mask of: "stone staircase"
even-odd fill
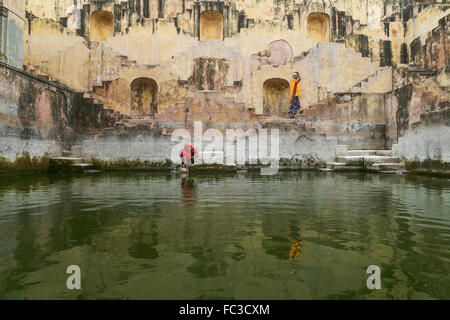
[[[51,82],[60,83],[58,80],[49,75],[45,72],[43,71],[41,67],[37,66],[24,65],[23,68],[24,71]]]
[[[129,116],[121,113],[104,104],[103,101],[100,101],[94,97],[89,93],[83,93],[83,104],[86,110],[98,113],[100,116],[98,120],[98,125],[105,127],[112,127],[116,123],[123,120],[131,118]]]
[[[404,71],[404,76],[406,80],[408,83],[415,82],[419,84],[420,84],[426,80],[431,78],[435,78],[439,75],[437,70],[425,68],[417,65],[411,64],[409,64],[408,67],[403,69]]]
[[[92,70],[96,77],[90,80],[88,93],[95,94],[98,89],[104,89],[107,84],[114,80],[117,80],[120,76],[124,69],[150,70],[160,66],[158,65],[140,64],[136,61],[116,51],[105,43],[101,42],[89,42],[88,46],[90,50],[90,54],[93,61],[97,60],[96,64],[92,66],[96,70]]]
[[[261,116],[259,120],[259,122],[266,124],[269,123],[294,123],[296,122],[295,118],[290,118],[279,116]]]
[[[94,168],[93,164],[85,161],[82,157],[74,157],[73,154],[75,150],[81,150],[79,146],[74,146],[71,151],[64,150],[62,157],[56,157],[50,158],[49,163],[49,171],[53,173],[85,173],[94,172],[93,168]]]
[[[77,128],[82,128],[93,124],[86,122],[82,119],[80,112],[86,115],[97,114],[95,126],[100,127],[112,127],[116,123],[125,119],[129,118],[129,116],[120,113],[107,106],[105,106],[103,102],[98,100],[89,93],[77,92],[81,100],[79,112],[77,119],[73,125]],[[46,74],[38,67],[24,65],[24,72],[27,72],[37,77],[47,81],[52,82],[58,85],[64,85],[57,80]]]
[[[87,66],[90,70],[90,74],[95,74],[95,77],[88,79],[87,88],[87,92],[95,94],[96,89],[104,88],[106,83],[110,82],[119,78],[122,72],[127,69],[144,70],[150,70],[158,67],[158,65],[140,64],[110,47],[107,43],[91,41],[82,42],[89,51],[90,61],[93,63]],[[40,66],[34,65],[24,66],[25,70],[36,75],[51,81],[56,82],[64,83],[66,79],[61,78],[61,74],[66,73],[59,67],[54,66],[59,61],[69,61],[75,58],[73,53],[79,51],[81,44],[77,43],[77,45],[70,45],[58,51],[54,54],[48,57],[48,61],[44,61]],[[44,70],[59,70],[57,73],[50,74]]]
[[[392,91],[393,88],[392,83],[392,67],[380,67],[380,69],[376,71],[376,73],[370,76],[351,88],[348,92],[357,93],[384,93]]]
[[[347,91],[370,77],[375,75],[380,69],[378,62],[372,62],[370,57],[362,57],[362,54],[351,48],[346,47],[343,43],[328,42],[330,43],[320,43],[309,51],[309,53],[300,62],[300,71],[304,74],[308,74],[309,80],[316,82],[319,87],[326,88],[329,93],[343,92]]]
[[[322,169],[322,171],[370,171],[384,173],[401,174],[406,173],[405,167],[399,158],[392,155],[392,150],[349,150],[347,145],[336,145],[336,158],[334,162],[326,162],[326,169]]]

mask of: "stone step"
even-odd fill
[[[361,166],[347,165],[343,166],[337,166],[333,169],[331,169],[332,171],[339,172],[356,171],[360,171],[365,170],[365,167]]]
[[[366,163],[399,163],[400,159],[396,157],[371,155],[369,156],[346,156],[342,157],[342,156],[336,158],[336,162],[339,162],[349,164],[353,164],[357,163],[362,166]]]
[[[332,172],[335,170],[333,169],[325,168],[316,169],[319,171],[326,172]]]
[[[347,152],[347,156],[376,156],[374,155],[381,156],[390,156],[392,155],[392,151],[390,150],[348,150]]]
[[[395,174],[400,175],[409,173],[408,171],[404,170],[390,170],[388,171],[379,171],[379,173],[386,174]]]
[[[405,168],[403,164],[399,163],[376,163],[370,166],[371,171],[372,170],[379,171],[398,171],[405,170]]]
[[[59,157],[54,157],[56,158],[50,158],[49,165],[49,172],[54,173],[70,173],[74,172],[83,171],[86,167],[84,166],[82,158]]]
[[[83,146],[81,145],[75,145],[71,147],[71,155],[74,157],[80,158],[82,156],[83,150]]]
[[[366,162],[381,163],[400,163],[400,159],[397,157],[387,156],[383,156],[377,155],[375,156],[368,156],[364,157],[364,161]]]
[[[344,163],[344,164],[360,162],[362,166],[364,162],[364,156],[338,156],[340,157],[336,157],[336,162]]]
[[[381,156],[392,156],[392,150],[376,150],[376,155]]]
[[[335,156],[338,157],[343,156],[347,156],[348,154],[348,146],[346,145],[336,145],[335,148]]]
[[[346,156],[372,156],[376,155],[376,151],[374,150],[348,150]]]
[[[83,159],[81,158],[63,157],[53,157],[55,158],[50,158],[50,161],[56,163],[60,163],[77,164],[81,164],[83,163]]]
[[[339,167],[343,167],[346,166],[346,163],[336,162],[327,162],[326,164],[326,168],[329,169],[335,169]]]
[[[93,164],[89,163],[75,163],[77,164],[72,164],[73,167],[86,168],[93,167]]]
[[[262,117],[261,121],[267,123],[291,123],[295,122],[295,119],[282,117],[280,116],[268,116],[263,118]]]
[[[94,168],[93,164],[87,163],[78,163],[80,164],[75,164],[71,165],[72,170],[70,170],[74,173],[85,173],[88,171],[93,169]]]

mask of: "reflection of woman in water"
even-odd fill
[[[186,206],[192,206],[195,201],[196,201],[197,197],[196,193],[195,180],[191,179],[187,176],[184,177],[182,177],[181,186],[182,194],[182,198],[183,204],[184,202]]]
[[[300,238],[299,228],[294,226],[295,227],[289,227],[288,231],[289,235],[288,239],[292,242],[291,249],[289,255],[289,260],[294,261],[296,261],[297,257],[300,253],[300,248],[303,243],[303,242]]]

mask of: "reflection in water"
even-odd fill
[[[182,197],[183,205],[187,207],[194,206],[197,199],[197,195],[196,191],[195,180],[188,177],[190,176],[186,175],[183,175],[182,178],[181,183]]]
[[[142,219],[136,224],[131,232],[130,237],[130,245],[128,251],[131,257],[138,259],[155,259],[159,257],[156,247],[158,244],[158,240],[157,223],[152,219]]]
[[[337,174],[302,172],[274,176],[244,175],[209,175],[181,178],[169,174],[129,173],[65,178],[55,177],[19,178],[0,182],[0,299],[112,299],[309,299],[328,298],[379,299],[437,299],[450,298],[450,187],[447,180],[427,177],[370,175],[357,173]],[[68,291],[66,287],[66,267],[73,264],[79,265],[83,273],[82,288],[79,292]],[[366,267],[373,264],[380,265],[382,273],[382,290],[371,291],[366,288]]]
[[[300,253],[300,248],[303,243],[303,242],[300,238],[299,228],[295,226],[290,226],[288,230],[289,238],[289,239],[292,243],[291,248],[291,250],[289,254],[289,260],[293,261],[297,261],[297,257]]]

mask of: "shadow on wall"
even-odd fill
[[[263,92],[264,96],[263,101],[263,105],[264,115],[279,115],[286,114],[288,110],[289,103],[289,99],[290,85],[288,81],[284,79],[277,78],[273,78],[265,81],[263,85]]]
[[[157,112],[157,100],[158,86],[155,80],[148,78],[139,78],[134,80],[131,84],[131,115],[138,116],[154,116]]]
[[[97,11],[92,13],[90,21],[90,41],[95,41],[102,42],[106,41],[109,37],[113,36],[114,30],[113,28],[114,18],[112,13],[108,11]]]

